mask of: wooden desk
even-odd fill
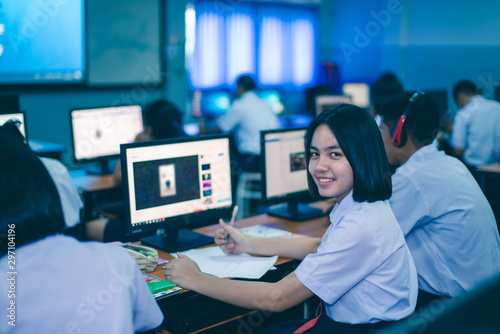
[[[103,193],[116,192],[121,192],[121,184],[117,184],[113,179],[112,174],[106,175],[90,175],[85,172],[85,170],[74,170],[69,172],[75,186],[82,195],[84,199],[84,211],[83,218],[85,222],[93,218],[94,210],[96,207],[96,196]]]
[[[241,220],[235,222],[234,226],[239,228],[259,224],[289,231],[295,233],[315,237],[321,237],[329,226],[330,222],[328,216],[326,216],[302,222],[293,222],[263,214],[253,217]],[[242,309],[241,312],[232,312],[227,319],[201,327],[193,332],[196,333],[211,330],[218,333],[228,332],[228,328],[232,328],[233,332],[235,327],[246,325],[253,329],[251,322],[248,317],[256,317],[260,316],[263,320],[270,321],[282,321],[291,316],[295,317],[304,315],[303,307],[297,306],[291,313],[275,314],[269,315],[270,313]],[[298,262],[290,259],[279,258],[276,264],[279,270],[273,271],[269,271],[261,280],[275,282],[287,275],[294,269]],[[189,303],[185,300],[200,296],[192,291],[185,290],[183,293],[164,298],[158,301],[163,312],[167,313],[170,307],[178,307],[180,302]],[[214,236],[216,230],[220,227],[217,225],[213,225],[193,230],[210,236]],[[158,266],[152,275],[165,279],[163,266]],[[159,257],[169,260],[173,258],[169,253],[159,250]],[[168,325],[162,325],[162,333],[168,333]],[[202,295],[205,300],[211,299]]]

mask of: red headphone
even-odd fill
[[[412,106],[421,95],[422,97],[425,93],[417,91],[411,96],[407,105],[395,126],[392,132],[391,136],[393,145],[397,147],[403,147],[406,143],[407,139],[407,135],[406,131],[403,131],[406,118],[408,113]]]

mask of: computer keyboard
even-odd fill
[[[175,334],[190,333],[221,322],[240,315],[248,313],[250,310],[235,306],[192,292],[185,292],[192,295],[188,297],[182,296],[184,298],[174,298],[179,295],[166,298],[168,304],[159,303],[164,315],[164,320],[161,327],[171,333]]]

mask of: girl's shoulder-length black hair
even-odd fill
[[[15,232],[15,244],[16,248],[62,231],[65,225],[59,196],[55,184],[40,159],[30,149],[26,144],[1,127],[0,128],[0,155],[2,159],[0,167],[0,257],[7,253],[8,238],[7,238],[9,229]]]
[[[305,153],[307,165],[309,165],[311,154],[310,148],[313,135],[317,127],[323,124],[327,125],[335,136],[353,171],[353,199],[358,202],[372,202],[389,199],[392,193],[391,173],[380,131],[373,117],[366,111],[356,106],[348,104],[337,104],[329,109],[325,110],[312,121],[308,127],[305,136]],[[308,183],[311,194],[316,198],[321,198],[312,176],[308,170]]]

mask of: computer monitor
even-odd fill
[[[370,108],[370,91],[368,83],[346,83],[342,85],[342,91],[343,95],[351,96],[352,100],[352,104],[353,104],[361,108]]]
[[[85,162],[91,162],[98,161],[99,167],[95,169],[86,169],[89,174],[110,174],[112,171],[109,166],[109,159],[119,157],[120,151],[120,144],[129,143],[133,142],[137,134],[143,131],[142,109],[140,105],[129,105],[125,106],[118,106],[80,109],[74,109],[70,110],[70,125],[72,136],[72,144],[74,161],[78,163]]]
[[[263,99],[270,104],[270,105],[272,109],[275,114],[282,114],[284,110],[284,107],[281,101],[281,95],[279,91],[270,89],[272,90],[260,90],[256,91],[257,96],[258,96]]]
[[[272,215],[294,221],[301,221],[317,217],[324,215],[323,211],[300,202],[310,202],[312,198],[309,192],[307,180],[307,169],[305,155],[304,142],[305,128],[297,128],[295,129],[282,129],[261,131],[261,162],[262,184],[262,194],[263,204],[267,206],[280,203],[285,203],[285,205],[272,206],[267,208],[267,212]]]
[[[11,120],[15,122],[19,129],[21,133],[24,137],[26,142],[27,142],[27,132],[25,112],[23,111],[0,111],[0,125],[4,125],[7,121]]]
[[[328,109],[333,106],[340,103],[352,103],[352,99],[351,96],[345,95],[321,95],[316,97],[316,115],[318,115],[325,110]]]
[[[157,234],[140,239],[142,243],[171,252],[180,251],[212,243],[214,238],[190,231],[191,228],[217,223],[220,218],[230,216],[233,204],[230,160],[231,138],[229,134],[221,134],[142,142],[121,145],[121,162],[125,209],[126,235],[131,237],[156,231]]]
[[[441,89],[443,90],[424,90],[425,94],[431,98],[435,103],[438,109],[440,123],[444,121],[448,118],[448,93],[446,89]]]
[[[216,118],[224,114],[229,109],[231,102],[231,96],[229,92],[224,90],[216,90],[212,91],[206,90],[208,91],[201,91],[201,97],[199,97],[200,108],[202,116],[208,118]]]

